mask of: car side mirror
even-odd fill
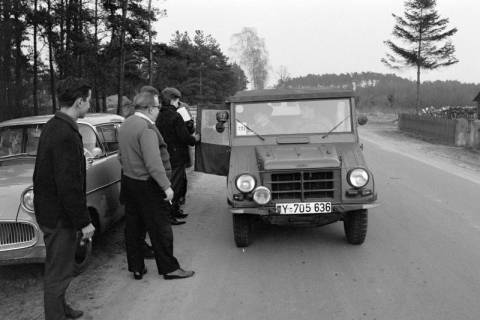
[[[218,122],[215,127],[217,132],[219,133],[223,133],[225,129],[225,122]]]
[[[101,148],[97,147],[95,147],[94,149],[93,147],[92,153],[91,151],[93,158],[96,158],[103,154],[103,152]]]
[[[368,121],[368,119],[366,115],[360,115],[357,120],[359,125],[365,125]]]
[[[229,117],[229,115],[228,111],[220,111],[216,113],[216,116],[217,122],[222,123],[224,123],[228,121]]]

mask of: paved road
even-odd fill
[[[262,227],[256,230],[254,244],[244,251],[234,247],[231,222],[224,195],[225,178],[197,174],[193,174],[188,224],[175,228],[176,252],[185,267],[195,269],[198,273],[193,279],[168,282],[157,277],[153,263],[148,265],[150,272],[142,282],[133,282],[122,274],[115,276],[122,280],[109,288],[108,295],[103,295],[103,305],[90,312],[94,319],[256,319],[446,319],[480,319],[480,238],[479,185],[440,169],[383,148],[373,139],[365,140],[365,150],[371,168],[375,173],[379,196],[382,206],[370,211],[369,231],[366,242],[361,246],[352,246],[345,243],[342,223],[338,223],[321,228],[298,228]]]

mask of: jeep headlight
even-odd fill
[[[236,186],[238,190],[244,193],[250,192],[254,189],[256,184],[255,179],[254,177],[248,174],[243,174],[239,176],[238,176],[236,180]]]
[[[24,191],[21,197],[21,203],[24,208],[28,211],[30,212],[34,212],[34,202],[33,204],[34,198],[34,194],[33,189],[28,189]]]
[[[253,198],[256,203],[260,205],[264,205],[271,201],[271,191],[267,188],[263,186],[258,186],[253,193]]]
[[[353,187],[357,188],[361,188],[368,184],[369,178],[368,172],[365,169],[361,168],[356,168],[349,171],[349,172],[347,176],[347,180],[349,184]]]

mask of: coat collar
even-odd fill
[[[161,109],[162,112],[162,110],[165,111],[171,111],[176,112],[177,110],[177,108],[175,106],[171,105],[163,105]]]
[[[55,117],[64,121],[68,123],[74,130],[78,132],[78,124],[69,116],[63,112],[59,111],[58,110],[55,114]]]

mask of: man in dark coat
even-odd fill
[[[65,301],[65,293],[73,277],[75,253],[77,244],[77,233],[82,232],[82,241],[90,241],[95,229],[92,225],[86,203],[86,166],[82,138],[78,130],[76,119],[84,117],[90,107],[91,87],[82,80],[75,78],[68,78],[59,82],[57,91],[61,110],[45,124],[39,142],[33,178],[34,194],[34,206],[37,221],[44,235],[44,240],[46,248],[46,255],[44,281],[45,286],[44,291],[45,320],[57,320],[82,317],[83,312],[71,308]]]
[[[186,178],[186,166],[190,159],[188,146],[194,146],[196,142],[200,141],[199,134],[191,135],[182,117],[177,111],[180,101],[181,93],[175,88],[166,88],[161,92],[162,106],[159,116],[156,121],[156,125],[167,143],[172,169],[172,176],[171,181],[174,192],[174,196],[172,202],[172,215],[171,219],[173,225],[181,224],[185,221],[178,221],[177,218],[185,218],[187,215],[180,212],[180,200],[185,190]]]

